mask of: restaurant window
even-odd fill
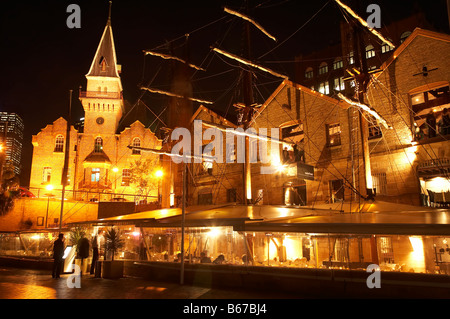
[[[329,94],[330,92],[329,88],[329,84],[327,80],[326,82],[323,82],[319,84],[319,92],[323,94]]]
[[[99,182],[100,178],[100,168],[92,168],[91,171],[91,182]]]
[[[333,64],[333,69],[336,70],[341,69],[343,67],[343,63],[342,59],[337,59],[339,60],[335,60]]]
[[[342,77],[334,79],[334,90],[339,91],[343,91],[345,88],[344,78]]]
[[[450,87],[448,84],[439,86],[435,88],[420,92],[410,94],[411,106],[414,121],[415,137],[418,140],[427,137],[433,137],[445,133],[440,125],[444,109],[446,108],[450,108]],[[427,86],[430,87],[431,83]]]
[[[305,72],[305,79],[312,79],[314,75],[313,69],[310,67],[308,67]]]
[[[341,145],[341,130],[340,123],[334,123],[332,124],[328,124],[326,125],[327,139],[327,143],[328,147]]]
[[[322,62],[319,67],[318,71],[319,75],[325,74],[328,73],[328,64],[326,62]]]
[[[368,45],[366,48],[366,58],[369,59],[375,57],[375,50],[373,46],[374,45]]]
[[[49,183],[51,180],[51,167],[44,167],[43,170],[43,183]]]
[[[54,152],[63,152],[64,148],[64,136],[62,135],[58,135],[56,138],[55,143],[55,147]]]
[[[124,186],[129,186],[131,177],[131,173],[130,169],[123,169],[122,174],[122,180],[121,185]]]
[[[141,147],[141,143],[140,139],[136,137],[136,138],[133,139],[132,146],[133,147],[132,151],[132,155],[139,155],[141,154],[141,150],[139,148]]]
[[[94,148],[94,152],[97,153],[101,153],[103,149],[103,141],[101,137],[97,137],[95,140]]]
[[[380,249],[380,256],[384,263],[395,263],[393,250],[392,239],[391,237],[379,237],[378,240],[379,245]]]
[[[334,250],[335,256],[335,261],[340,262],[348,262],[349,260],[349,242],[348,238],[336,238],[335,241],[335,252]]]

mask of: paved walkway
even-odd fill
[[[76,280],[70,280],[69,274],[64,274],[58,279],[53,279],[48,271],[18,269],[14,268],[0,267],[0,299],[286,299],[303,298],[289,294],[280,294],[271,292],[213,289],[202,287],[186,286],[173,283],[156,282],[133,277],[126,277],[116,280],[97,278],[91,275],[82,275],[79,288],[68,288],[68,282],[74,284]]]

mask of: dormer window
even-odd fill
[[[106,71],[106,59],[102,56],[100,60],[99,64],[101,68],[101,71]]]

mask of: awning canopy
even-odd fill
[[[380,202],[375,202],[368,207],[364,213],[341,213],[337,210],[321,208],[271,206],[267,205],[255,206],[234,205],[222,206],[196,206],[186,208],[185,227],[207,227],[232,226],[235,231],[288,232],[339,234],[433,235],[450,236],[450,214],[449,210],[395,204]],[[127,225],[133,225],[137,227],[181,227],[182,219],[182,213],[181,208],[155,210],[71,224],[76,225],[86,224],[102,226]]]

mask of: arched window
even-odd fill
[[[318,70],[319,75],[324,74],[326,74],[328,71],[328,64],[326,62],[322,62],[319,67],[319,72]]]
[[[350,66],[351,65],[355,63],[354,55],[354,53],[352,50],[349,54],[348,58]]]
[[[99,153],[102,152],[103,146],[103,141],[101,137],[97,137],[95,140],[94,151],[95,153]]]
[[[141,147],[141,143],[140,139],[136,137],[136,138],[133,139],[132,146],[135,147]],[[137,149],[133,148],[132,150],[132,154],[135,155],[139,155],[141,154],[141,150],[139,149]]]
[[[312,67],[308,67],[305,71],[305,77],[306,79],[310,79],[313,78],[314,74],[313,73],[313,69]]]
[[[334,70],[341,69],[343,66],[343,62],[341,58],[337,58],[333,63],[333,68]]]
[[[366,46],[366,58],[369,59],[375,57],[375,50],[373,46],[374,45],[370,45]]]
[[[55,147],[54,152],[63,152],[64,148],[64,136],[62,135],[58,135],[56,138],[55,143]]]
[[[389,45],[385,43],[384,42],[381,48],[382,53],[386,53],[392,51],[394,48]],[[388,38],[388,42],[389,40],[392,44],[392,40]]]
[[[411,32],[409,31],[407,31],[403,33],[402,34],[400,38],[400,43],[403,43],[406,39],[407,38],[411,35]]]

